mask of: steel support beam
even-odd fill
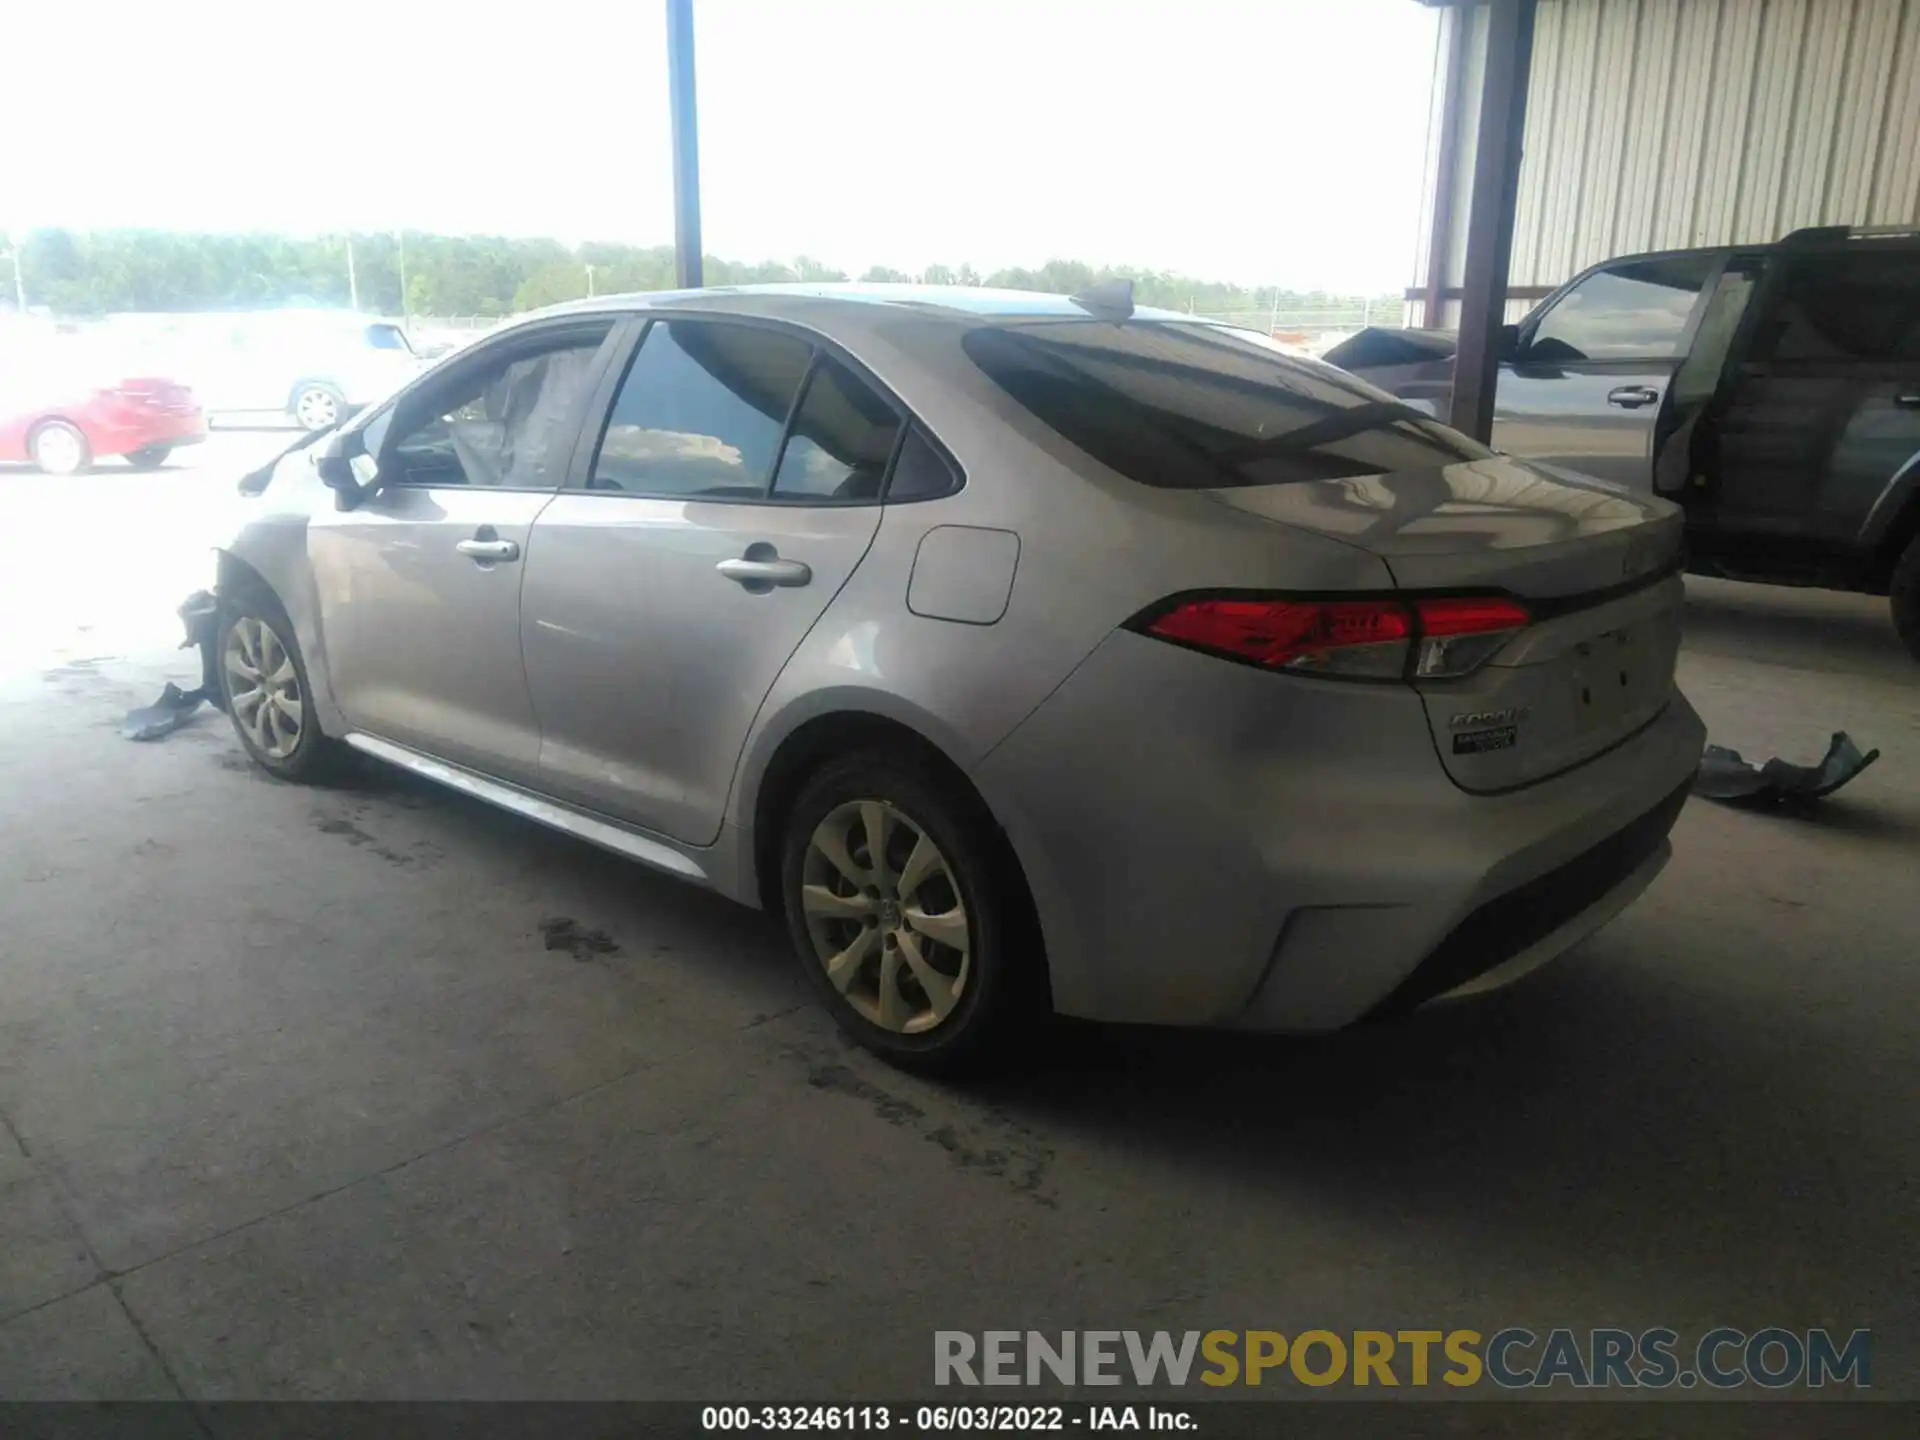
[[[666,0],[675,211],[675,247],[677,282],[681,288],[697,288],[704,284],[703,278],[692,0]]]
[[[1427,280],[1423,297],[1410,292],[1407,298],[1423,298],[1422,328],[1440,329],[1443,303],[1446,298],[1446,273],[1450,260],[1450,242],[1454,216],[1453,199],[1457,178],[1461,112],[1463,107],[1466,65],[1473,32],[1473,11],[1456,8],[1445,11],[1440,22],[1446,29],[1446,60],[1440,83],[1444,86],[1435,176],[1433,213],[1428,243]]]
[[[1461,314],[1449,417],[1450,425],[1485,442],[1491,437],[1500,350],[1499,346],[1510,261],[1537,0],[1488,0],[1488,35],[1469,211]]]

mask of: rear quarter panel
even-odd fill
[[[761,779],[781,744],[799,725],[824,713],[867,712],[895,719],[919,732],[976,779],[1036,887],[1053,863],[1022,814],[1026,797],[982,785],[979,768],[995,746],[1040,705],[1109,634],[1146,606],[1183,590],[1224,587],[1330,590],[1392,588],[1385,565],[1359,548],[1233,512],[1199,494],[1150,489],[1115,475],[1046,428],[978,371],[960,348],[961,327],[950,321],[895,314],[837,339],[890,386],[957,457],[967,473],[964,489],[947,498],[888,506],[866,559],[787,663],[747,737],[727,813],[730,825],[751,828]],[[1005,613],[993,624],[965,623],[915,615],[906,604],[916,551],[927,532],[942,525],[985,526],[1019,535],[1018,563]]]
[[[1380,561],[1354,546],[1235,514],[1198,493],[1155,490],[1114,475],[1044,426],[980,373],[959,347],[963,327],[950,321],[889,314],[864,330],[835,337],[889,385],[960,461],[967,483],[948,498],[887,506],[867,557],[788,663],[764,705],[748,747],[744,779],[762,770],[765,748],[818,705],[808,695],[880,691],[944,728],[953,759],[967,766],[992,747],[1118,625],[1170,593],[1204,587],[1391,588],[1391,576]],[[906,602],[916,553],[928,531],[950,525],[1008,530],[1019,537],[1018,563],[1005,613],[992,625],[951,621],[913,614]],[[736,793],[732,815],[751,814],[751,796]]]

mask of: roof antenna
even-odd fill
[[[1096,318],[1117,323],[1128,319],[1134,314],[1133,283],[1132,278],[1122,277],[1100,282],[1071,297],[1071,302]]]

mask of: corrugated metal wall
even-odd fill
[[[1920,0],[1543,0],[1538,9],[1510,278],[1515,287],[1556,285],[1595,260],[1642,250],[1770,240],[1809,224],[1920,224]],[[1459,156],[1449,211],[1454,220],[1445,284],[1461,284],[1475,116],[1462,113]],[[1451,24],[1475,26],[1465,90],[1476,88],[1485,12],[1451,9],[1442,17],[1441,56]],[[1425,211],[1431,217],[1442,105],[1436,95]],[[1424,286],[1429,229],[1422,229],[1414,284]],[[1439,324],[1457,323],[1457,305],[1448,304]],[[1418,302],[1409,306],[1409,323],[1424,323]],[[1515,318],[1532,302],[1514,302],[1508,309]],[[1436,70],[1436,92],[1444,85],[1443,63]]]

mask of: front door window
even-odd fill
[[[1624,262],[1593,273],[1560,298],[1536,324],[1523,359],[1538,363],[1678,358],[1690,313],[1718,258],[1711,254],[1693,254]]]
[[[462,486],[503,489],[555,489],[564,477],[600,341],[596,338],[577,338],[533,354],[518,353],[459,377],[448,390],[428,401],[429,415],[387,441],[380,468],[389,485]]]

